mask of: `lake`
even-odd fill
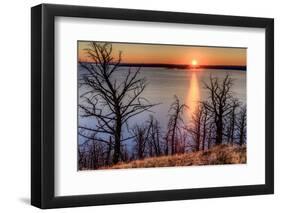
[[[142,67],[138,76],[146,78],[148,84],[141,96],[153,103],[159,103],[151,109],[154,112],[144,112],[132,118],[129,122],[129,126],[131,127],[135,124],[140,124],[145,123],[151,113],[158,120],[163,131],[165,132],[168,121],[168,113],[170,106],[174,100],[174,96],[177,95],[181,103],[185,103],[189,108],[184,113],[184,119],[187,123],[192,114],[195,110],[199,101],[208,100],[208,93],[204,86],[204,82],[209,83],[210,75],[219,79],[223,80],[228,73],[233,80],[233,96],[237,98],[241,103],[246,103],[246,71],[242,70],[205,69],[175,69],[148,67]],[[118,82],[122,82],[127,72],[128,67],[122,67],[113,78]],[[79,124],[90,127],[95,125],[95,120],[83,118],[79,117]],[[79,95],[85,92],[83,88],[79,88]],[[79,73],[81,76],[84,72],[80,66]],[[82,143],[85,139],[79,137],[79,142]],[[132,68],[132,73],[137,69]],[[124,129],[125,135],[129,134]],[[131,144],[131,140],[126,143]]]

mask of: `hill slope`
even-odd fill
[[[191,153],[172,155],[174,156],[164,156],[158,157],[146,158],[142,160],[137,160],[126,163],[122,162],[112,166],[99,168],[100,169],[117,169],[138,168],[161,167],[185,166],[200,165],[208,165],[231,164],[241,164],[246,163],[246,146],[242,146],[242,147],[234,145],[219,145],[221,146],[216,146],[212,148],[207,151],[200,151]]]

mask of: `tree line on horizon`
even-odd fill
[[[216,145],[227,144],[236,144],[241,146],[246,144],[246,106],[241,103],[234,96],[232,91],[233,79],[228,75],[220,82],[218,78],[211,76],[208,83],[204,83],[209,95],[208,99],[199,103],[190,120],[186,123],[183,118],[184,113],[189,107],[181,102],[175,94],[174,101],[171,105],[168,113],[169,119],[166,129],[161,128],[158,120],[151,113],[145,123],[129,126],[128,121],[132,119],[136,116],[144,112],[151,112],[151,109],[158,104],[151,103],[145,98],[141,96],[147,85],[146,79],[139,77],[140,68],[133,72],[129,67],[123,81],[119,82],[113,77],[118,71],[119,66],[122,60],[122,55],[120,51],[117,60],[112,57],[112,45],[109,43],[101,43],[91,42],[90,46],[86,50],[94,63],[78,63],[88,72],[79,79],[79,87],[83,87],[86,92],[80,95],[79,110],[80,117],[94,119],[94,127],[83,126],[79,124],[78,134],[85,139],[84,144],[78,144],[78,164],[79,170],[84,169],[97,169],[101,167],[109,167],[120,162],[128,162],[134,160],[141,160],[148,157],[155,157],[187,153],[188,152],[205,151]],[[132,150],[127,149],[128,140],[131,144]],[[123,134],[125,128],[129,134],[129,136]]]

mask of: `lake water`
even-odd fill
[[[195,111],[198,101],[202,101],[208,99],[208,93],[204,86],[204,82],[208,83],[211,75],[221,80],[223,80],[228,73],[233,80],[234,80],[232,89],[233,95],[243,103],[246,103],[246,71],[239,70],[207,69],[180,69],[154,68],[145,67],[141,69],[139,76],[140,78],[145,77],[148,84],[141,96],[146,98],[152,103],[160,103],[151,109],[154,113],[149,112],[145,112],[136,116],[129,121],[129,126],[132,126],[137,123],[140,124],[145,123],[151,113],[159,122],[163,131],[165,131],[168,121],[168,111],[171,105],[174,100],[174,96],[177,95],[181,103],[184,103],[190,108],[184,112],[184,118],[187,123],[190,118],[192,113]],[[127,67],[122,67],[122,70],[118,71],[117,75],[115,75],[116,82],[122,82],[127,71]],[[79,123],[90,127],[95,123],[93,120],[82,118],[80,116]],[[84,92],[82,88],[79,91],[80,95]],[[79,142],[84,141],[80,137]],[[84,72],[80,70],[80,74]],[[130,144],[130,141],[126,142]]]

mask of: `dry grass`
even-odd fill
[[[246,163],[246,146],[242,146],[242,147],[234,145],[221,145],[212,148],[207,151],[202,151],[191,153],[181,154],[177,155],[148,158],[142,160],[138,160],[132,161],[127,163],[121,162],[115,165],[108,167],[102,167],[98,169],[117,169],[138,168],[161,167],[185,166],[200,165],[209,165],[232,164],[242,164]]]

